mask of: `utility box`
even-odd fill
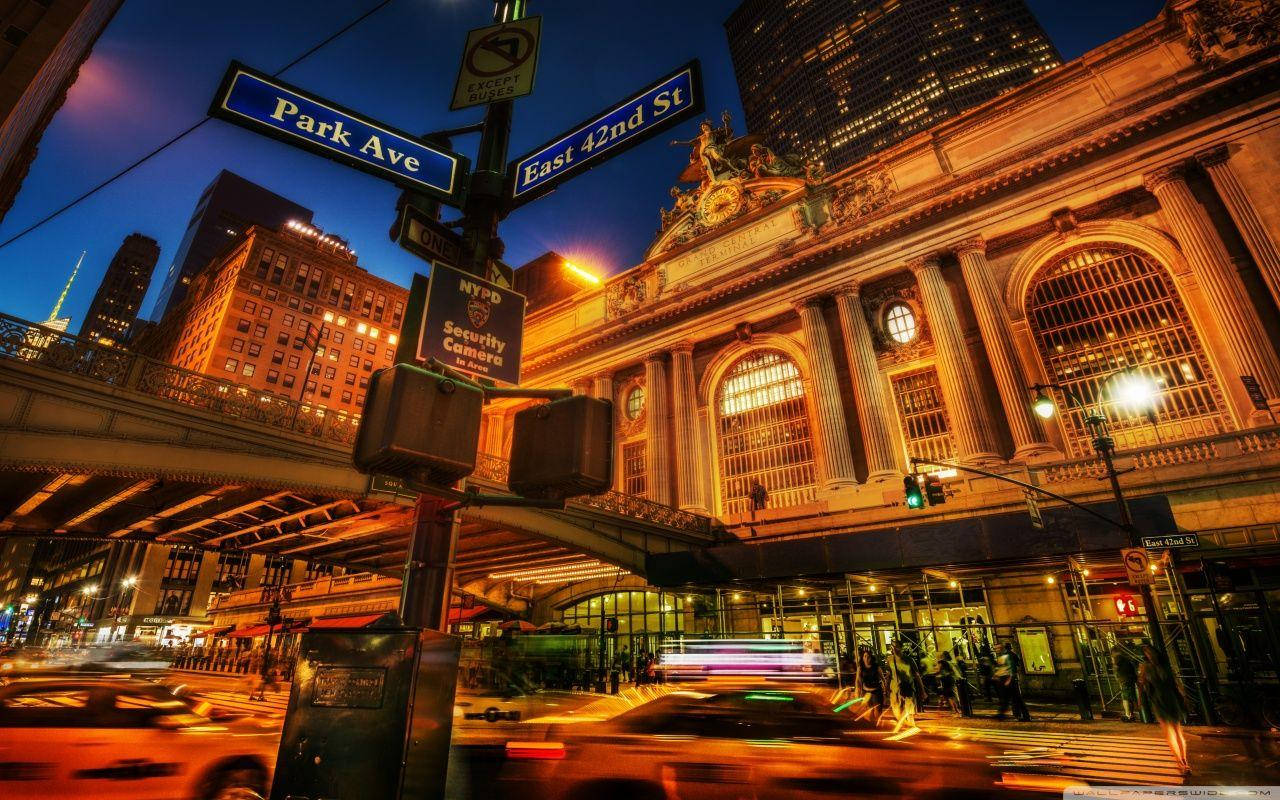
[[[484,395],[479,388],[408,364],[398,364],[374,373],[367,395],[353,453],[354,466],[363,473],[377,473],[447,486],[470,474],[475,468]]]
[[[604,492],[611,487],[613,471],[613,410],[611,402],[586,396],[573,396],[527,408],[514,414],[509,482],[511,490],[525,497],[561,499],[567,497]]]
[[[302,637],[270,795],[271,800],[399,800],[444,796],[460,644],[459,638],[434,631],[406,628],[330,630],[307,632]]]

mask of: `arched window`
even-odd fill
[[[816,481],[812,440],[802,381],[798,368],[785,354],[776,350],[757,350],[743,357],[728,370],[716,393],[715,402],[719,460],[720,494],[726,514],[742,513],[750,509],[750,488],[757,479],[768,491],[768,507],[785,507],[813,500]]]
[[[1100,402],[1110,422],[1117,447],[1121,449],[1220,433],[1225,425],[1221,395],[1199,341],[1167,270],[1144,254],[1120,245],[1093,244],[1060,254],[1042,268],[1028,289],[1026,308],[1031,330],[1051,381],[1070,388],[1092,407]],[[1116,375],[1130,369],[1152,382],[1157,393],[1150,410],[1126,406],[1113,390]],[[1073,455],[1084,456],[1093,452],[1080,410],[1072,408],[1064,417]]]

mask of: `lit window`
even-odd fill
[[[371,339],[375,339],[379,338],[380,331],[376,328],[371,328],[369,332],[369,336]]]
[[[639,386],[635,386],[628,392],[625,405],[627,418],[631,420],[638,419],[644,410],[645,398],[645,391],[643,387]]]
[[[367,324],[362,322],[358,322],[356,328],[357,333],[364,334],[367,332],[368,328]]]
[[[326,311],[323,316],[324,322],[333,322],[335,318],[333,313],[330,311]]]
[[[903,344],[909,343],[916,338],[918,331],[916,319],[912,308],[905,303],[897,302],[889,305],[886,310],[884,319],[885,329],[890,338],[896,343]]]
[[[398,336],[395,334],[389,334],[387,340],[388,344],[395,346],[398,342]]]

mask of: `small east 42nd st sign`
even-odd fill
[[[454,206],[461,206],[461,190],[470,164],[465,157],[440,148],[233,61],[209,110],[211,115],[393,182],[404,187],[428,194]]]
[[[469,31],[451,106],[451,110],[509,100],[530,94],[533,89],[539,47],[541,17],[531,17]]]
[[[1194,548],[1199,546],[1198,533],[1183,533],[1166,535],[1148,536],[1142,537],[1143,548],[1152,549]]]
[[[568,132],[512,162],[508,169],[513,181],[511,199],[513,206],[523,204],[552,190],[561,182],[592,168],[661,132],[701,112],[704,107],[699,61],[695,60],[625,100],[597,114]]]
[[[519,384],[525,297],[468,273],[437,263],[432,267],[416,356],[422,361],[434,358],[449,367],[477,376],[513,384]]]

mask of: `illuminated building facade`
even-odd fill
[[[729,169],[680,194],[641,264],[529,313],[522,374],[530,387],[566,386],[614,401],[616,489],[718,520],[732,539],[697,556],[651,554],[645,576],[566,581],[547,592],[532,573],[513,580],[513,591],[534,593],[534,622],[573,615],[624,586],[683,600],[683,629],[837,636],[842,651],[903,636],[930,650],[958,649],[971,660],[979,642],[1012,641],[1024,656],[1030,690],[1066,691],[1075,676],[1108,682],[1110,653],[1142,639],[1142,613],[1160,619],[1170,640],[1189,635],[1179,667],[1223,681],[1247,666],[1264,673],[1280,652],[1280,577],[1273,566],[1280,541],[1280,197],[1273,170],[1280,153],[1280,29],[1254,3],[1173,2],[1151,23],[830,175],[798,175],[771,153],[756,152],[757,168]],[[1043,496],[1034,514],[1021,487],[959,468],[993,471],[1071,498],[1110,518],[1118,514],[1084,419],[1068,392],[1106,416],[1115,440],[1128,504],[1143,534],[1197,534],[1198,546],[1151,546],[1157,606],[1129,615],[1123,600],[1136,593],[1120,563],[1124,531]],[[908,509],[902,488],[914,460],[944,481],[945,504]],[[517,403],[491,405],[481,442],[502,454]],[[1042,391],[1057,405],[1047,420],[1032,409]],[[756,484],[768,492],[760,509],[751,500]]]
[[[138,233],[127,236],[112,259],[92,301],[80,328],[79,335],[88,339],[109,344],[124,344],[137,317],[160,253],[156,240]]]
[[[802,2],[744,0],[725,23],[748,129],[777,146],[826,163],[829,170],[841,169],[866,155],[933,126],[1061,64],[1061,57],[1023,0],[806,0]]]
[[[205,189],[198,200],[178,249],[168,269],[151,315],[152,320],[158,322],[183,299],[194,276],[215,259],[225,255],[241,235],[253,224],[275,230],[291,220],[310,224],[313,215],[312,211],[238,175],[223,169]]]
[[[66,94],[97,39],[122,4],[121,0],[10,0],[0,5],[0,97],[0,220],[11,207],[37,151],[43,132],[65,100]]]
[[[407,289],[366,272],[343,240],[300,221],[291,221],[274,230],[252,225],[225,256],[212,262],[195,278],[185,299],[168,315],[151,338],[164,345],[160,357],[184,368],[223,378],[256,391],[301,400],[317,408],[355,413],[361,408],[372,372],[392,363],[407,300]]]

